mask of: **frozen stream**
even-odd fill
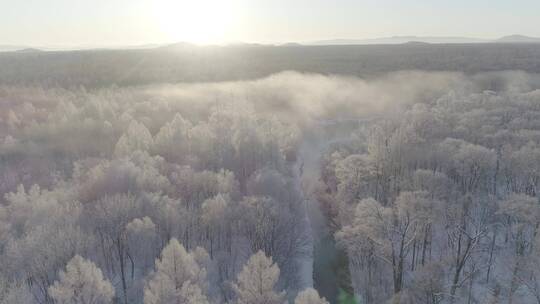
[[[324,297],[331,303],[336,303],[340,287],[342,283],[351,284],[342,280],[349,278],[342,273],[348,273],[348,261],[345,253],[336,247],[336,243],[328,222],[320,209],[319,204],[313,194],[319,182],[321,158],[331,145],[349,140],[351,129],[358,127],[358,121],[344,120],[340,121],[322,122],[308,134],[306,134],[304,143],[300,149],[298,160],[295,170],[297,185],[303,194],[306,208],[306,223],[309,227],[310,237],[307,245],[310,255],[299,262],[302,280],[302,288],[313,287],[318,290],[319,294]]]

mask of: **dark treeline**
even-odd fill
[[[200,47],[187,44],[179,44],[155,49],[129,50],[96,50],[53,52],[0,53],[0,83],[6,84],[72,87],[84,86],[88,88],[161,83],[229,81],[262,78],[281,71],[290,70],[302,72],[345,75],[363,77],[379,76],[388,72],[405,70],[458,71],[472,74],[482,72],[504,70],[521,70],[535,73],[540,72],[540,44],[418,44],[351,46],[271,46],[243,45],[222,47],[218,46],[208,46]]]

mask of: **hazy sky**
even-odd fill
[[[399,35],[446,36],[464,36],[478,38],[492,38],[512,34],[540,36],[540,0],[334,0],[199,0],[195,1],[175,0],[0,0],[0,44],[18,44],[37,46],[88,46],[129,45],[183,41],[206,43],[233,42],[239,41],[268,43],[341,38],[369,38]]]

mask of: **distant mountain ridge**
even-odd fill
[[[480,39],[463,37],[431,37],[409,36],[393,36],[391,37],[387,37],[368,39],[340,39],[322,40],[309,43],[307,44],[312,45],[366,45],[389,44],[401,44],[411,42],[436,43],[480,43],[489,42],[489,40]]]
[[[540,37],[536,37],[514,34],[495,39],[487,39],[453,36],[397,36],[366,39],[332,39],[307,42],[290,42],[279,44],[268,44],[237,42],[225,44],[207,45],[200,45],[188,42],[178,42],[174,43],[129,45],[123,46],[82,46],[78,48],[73,46],[67,47],[43,47],[15,45],[0,45],[0,52],[27,52],[52,51],[94,50],[122,50],[151,49],[174,50],[200,47],[204,46],[221,47],[250,47],[273,46],[293,47],[300,46],[348,45],[382,45],[403,44],[414,45],[437,44],[465,44],[488,43],[533,43],[531,44],[540,43]]]
[[[36,48],[26,48],[22,49],[16,50],[16,52],[21,53],[31,53],[40,52],[44,51]]]
[[[22,52],[24,53],[52,51],[69,51],[92,50],[128,50],[149,49],[160,48],[164,44],[151,44],[129,45],[103,46],[45,46],[13,45],[0,45],[0,53],[5,52]]]
[[[0,52],[8,52],[17,51],[30,48],[28,46],[12,45],[0,45]]]
[[[435,44],[456,44],[479,43],[540,43],[540,38],[521,35],[509,35],[494,40],[486,39],[463,37],[412,36],[397,36],[367,39],[335,39],[315,41],[307,43],[306,45],[367,45],[390,44],[403,44],[412,42],[416,44],[422,43]]]
[[[508,35],[510,36],[505,36],[498,39],[494,42],[505,43],[540,43],[540,38],[538,37],[533,37],[521,35]]]

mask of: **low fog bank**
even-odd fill
[[[335,119],[359,119],[390,112],[400,113],[403,109],[415,103],[434,102],[438,98],[446,94],[461,96],[489,91],[507,94],[531,92],[540,88],[540,75],[516,71],[493,72],[471,75],[455,72],[402,71],[367,80],[361,78],[289,72],[284,72],[257,80],[249,81],[190,84],[138,86],[88,90],[83,88],[75,89],[30,87],[24,86],[0,86],[0,105],[3,110],[0,114],[1,133],[16,130],[51,119],[51,113],[73,110],[85,115],[85,119],[92,119],[92,111],[107,111],[118,116],[135,112],[147,121],[147,127],[154,131],[177,112],[192,121],[204,120],[212,110],[218,107],[232,106],[264,116],[271,117],[304,127],[315,122],[328,121]]]

